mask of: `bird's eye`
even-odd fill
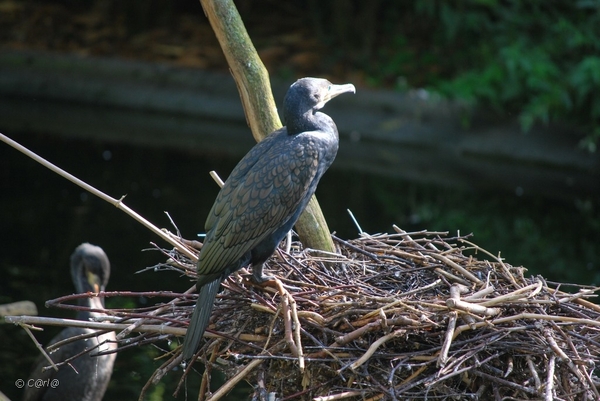
[[[331,85],[329,85],[327,89],[329,92],[331,88]]]

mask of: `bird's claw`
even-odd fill
[[[270,281],[275,281],[276,279],[276,277],[275,276],[265,275],[262,274],[258,275],[253,274],[251,278],[256,284],[263,284]]]

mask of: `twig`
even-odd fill
[[[510,381],[482,372],[477,369],[472,369],[471,372],[476,375],[491,381],[496,382],[504,386],[512,388],[531,394],[536,395],[537,391],[536,390]]]
[[[202,376],[201,384],[198,399],[201,400],[205,400],[208,392],[211,379],[210,378],[214,363],[217,359],[219,355],[217,351],[222,341],[221,339],[218,339],[213,342],[209,348],[210,350],[210,358],[208,362],[205,366],[205,369]]]
[[[489,308],[482,305],[470,303],[462,300],[457,300],[450,298],[446,300],[446,304],[449,308],[458,310],[479,315],[484,316],[493,316],[498,314],[502,311],[498,308]]]
[[[381,263],[380,259],[374,254],[366,251],[365,250],[350,243],[344,240],[343,240],[332,234],[332,238],[337,242],[343,244],[349,248],[354,250],[372,259],[376,262]]]
[[[497,325],[513,321],[522,320],[520,319],[536,321],[537,320],[543,320],[576,324],[600,327],[600,321],[592,320],[590,319],[574,318],[566,316],[559,316],[530,313],[522,313],[516,315],[495,319],[490,321],[478,322],[473,324],[460,326],[455,330],[455,337],[464,331],[474,329],[488,325]]]
[[[440,351],[436,365],[439,368],[445,366],[448,360],[448,353],[452,342],[457,319],[458,313],[453,311],[449,313],[449,318],[445,336],[441,351]]]
[[[469,285],[469,282],[466,280],[451,273],[439,268],[435,268],[434,271],[438,274],[442,276],[455,283],[460,283],[464,285]]]
[[[377,329],[381,327],[381,320],[377,320],[377,321],[367,324],[353,331],[342,336],[336,338],[335,341],[329,348],[334,348],[348,343],[355,340],[370,331]]]
[[[121,330],[129,327],[129,324],[110,323],[106,323],[86,321],[66,319],[31,316],[6,316],[5,319],[7,323],[22,324],[35,324],[52,326],[71,327],[89,328],[90,329],[114,331]],[[139,332],[167,334],[171,334],[179,336],[183,336],[187,329],[174,327],[163,325],[142,325],[132,331]]]
[[[333,401],[347,398],[360,396],[364,395],[364,391],[348,391],[344,392],[331,395],[326,396],[322,396],[313,398],[313,401]]]
[[[400,329],[386,335],[373,342],[364,354],[358,359],[350,365],[350,369],[354,371],[360,366],[366,362],[375,352],[378,348],[386,342],[392,339],[402,335],[407,331]]]
[[[302,372],[304,369],[304,359],[300,337],[300,323],[298,319],[295,301],[283,286],[280,280],[276,279],[275,284],[281,296],[282,314],[284,318],[285,335],[286,341],[293,354],[298,357],[299,367]],[[292,320],[296,324],[294,332],[292,330]]]
[[[36,346],[36,347],[53,368],[56,371],[58,371],[58,368],[54,362],[43,348],[43,346],[39,343],[35,337],[31,332],[29,328],[24,322],[20,322],[19,325],[25,330],[28,335],[32,340]],[[11,322],[8,319],[10,316],[5,317],[7,318],[7,322]]]
[[[467,240],[463,238],[460,238],[459,241],[465,243],[469,245],[478,251],[479,251],[488,255],[498,262],[501,266],[504,271],[506,276],[516,288],[521,287],[514,278],[505,264],[502,258],[496,256],[486,250]]]
[[[224,186],[224,182],[219,176],[217,172],[213,170],[214,171],[210,171],[209,174],[217,184],[221,189]]]
[[[546,386],[544,397],[544,401],[553,401],[554,375],[556,355],[551,355],[550,359],[548,363],[547,371]]]
[[[235,385],[245,378],[249,373],[265,361],[260,359],[255,359],[249,363],[238,373],[226,382],[216,391],[212,395],[207,398],[207,401],[216,401],[220,399],[231,391]]]
[[[434,257],[433,258],[443,262],[447,265],[451,267],[473,282],[479,285],[482,284],[482,281],[474,275],[464,268],[457,263],[444,256],[440,254],[433,253],[428,256]]]
[[[527,364],[532,376],[534,379],[534,381],[536,389],[540,390],[541,388],[541,382],[534,363],[530,355],[527,355],[526,358]]]
[[[537,281],[537,282],[528,286],[519,288],[516,290],[506,294],[491,299],[487,299],[479,303],[480,305],[489,306],[495,305],[525,298],[528,298],[532,296],[532,294],[525,294],[531,291],[535,293],[539,292],[543,284],[541,281]]]
[[[361,236],[365,233],[364,232],[350,209],[347,209],[347,212],[358,230],[359,235]]]
[[[179,251],[192,260],[196,261],[198,257],[178,241],[167,235],[160,229],[155,226],[136,212],[131,209],[123,203],[124,196],[119,199],[113,198],[74,176],[60,168],[4,135],[0,133],[0,140],[6,143],[59,175],[86,190],[92,194],[120,209],[140,223],[161,238],[175,247]]]

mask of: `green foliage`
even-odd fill
[[[600,135],[600,59],[597,55],[600,47],[600,1],[588,1],[512,0],[508,1],[480,0],[447,1],[421,0],[416,2],[417,12],[438,22],[440,27],[432,40],[437,43],[445,43],[450,59],[438,81],[430,83],[432,87],[449,96],[463,99],[471,103],[491,106],[500,112],[518,115],[523,130],[527,131],[537,122],[547,123],[553,120],[570,120],[588,128],[589,134],[581,144],[593,151]]]
[[[469,104],[490,107],[500,114],[517,116],[525,133],[535,124],[559,120],[568,121],[586,129],[587,135],[580,143],[589,150],[595,151],[600,135],[600,0],[416,0],[410,1],[376,0],[365,2],[343,0],[345,5],[343,10],[338,7],[340,1],[319,3],[320,14],[310,20],[318,22],[315,31],[322,33],[322,40],[337,50],[334,57],[342,59],[348,68],[366,71],[368,84],[396,87],[403,90],[409,87],[426,87],[452,98],[460,99]],[[334,30],[334,26],[346,26],[345,30]]]

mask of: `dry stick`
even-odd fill
[[[471,246],[478,251],[480,251],[488,255],[494,259],[500,264],[504,271],[506,275],[514,286],[518,288],[522,286],[518,284],[501,258],[494,255],[486,250],[467,240],[459,237],[458,241],[463,242]]]
[[[313,398],[313,401],[332,401],[353,397],[357,397],[363,395],[364,395],[364,391],[346,391],[346,392],[330,395]]]
[[[335,342],[329,348],[334,348],[348,343],[355,340],[360,337],[364,334],[370,331],[375,330],[381,327],[381,320],[377,320],[367,324],[353,331],[342,336],[335,337]]]
[[[449,319],[445,337],[438,358],[436,365],[439,369],[440,368],[444,367],[448,360],[448,354],[452,341],[456,324],[458,313],[454,311],[449,313]]]
[[[598,305],[584,299],[576,298],[578,299],[574,299],[574,302],[580,305],[600,313],[600,305]],[[551,288],[547,288],[548,291],[554,294],[559,294],[564,296],[568,296],[572,295],[556,289]]]
[[[468,296],[461,298],[466,301],[471,301],[478,300],[494,292],[495,288],[493,285],[488,285],[487,287]]]
[[[427,258],[424,255],[420,254],[411,253],[400,250],[392,249],[385,249],[384,251],[387,256],[387,254],[391,255],[406,259],[415,260],[423,260]],[[372,246],[364,245],[363,250],[369,251],[377,253],[382,251],[381,248]]]
[[[570,359],[557,343],[552,334],[552,330],[550,328],[546,328],[545,330],[544,328],[544,334],[548,343],[550,347],[555,353],[561,359],[566,362],[570,362]]]
[[[116,352],[116,350],[104,349],[99,348],[105,345],[110,342],[107,340],[101,340],[103,341],[94,346],[85,349],[75,354],[69,356],[65,359],[55,365],[59,367],[66,365],[70,367],[74,370],[76,374],[80,374],[70,362],[84,355],[89,353],[90,356],[107,355]],[[43,367],[41,372],[44,372],[50,369],[55,367],[53,363],[53,366]],[[91,354],[93,350],[96,350],[95,354]],[[98,336],[102,335],[100,331],[100,333],[96,333]]]
[[[577,376],[580,382],[583,383],[587,381],[587,376],[585,377],[573,362],[566,354],[561,348],[556,341],[553,335],[553,330],[547,327],[544,331],[544,335],[550,346],[550,347],[561,360],[566,363],[569,368],[575,376]],[[590,387],[596,390],[596,396],[598,393],[595,388],[595,384],[591,383]],[[571,350],[577,355],[576,348]],[[556,329],[561,331],[559,327],[556,327]],[[564,337],[569,338],[563,333]]]
[[[67,319],[51,318],[32,316],[7,316],[4,320],[8,323],[21,324],[35,324],[66,327],[76,327],[113,331],[121,330],[130,327],[130,324],[108,323],[85,321]],[[143,332],[165,334],[171,334],[179,336],[183,336],[186,331],[184,328],[180,328],[163,325],[143,325],[138,327],[133,331],[138,332]]]
[[[301,325],[298,317],[296,301],[288,292],[287,296],[289,297],[292,308],[292,316],[294,324],[294,335],[295,341],[297,345],[298,350],[298,354],[299,368],[301,373],[303,373],[305,368],[305,364],[304,360],[302,344],[301,339]]]
[[[449,308],[466,312],[478,315],[485,316],[493,316],[498,314],[502,311],[500,308],[489,308],[485,306],[479,304],[475,304],[464,301],[460,299],[453,299],[451,298],[446,300],[446,304]]]
[[[286,341],[292,352],[298,359],[300,371],[304,372],[305,364],[303,352],[300,335],[301,326],[297,314],[297,310],[296,303],[292,296],[285,289],[281,281],[276,278],[275,283],[281,295],[282,313],[284,317],[284,323],[286,335],[285,334]],[[295,324],[295,329],[292,333],[292,319]]]
[[[437,367],[440,368],[445,366],[448,360],[448,353],[450,349],[451,344],[454,337],[454,332],[456,325],[458,314],[456,311],[451,311],[449,314],[449,319],[447,328],[443,343],[436,364]],[[456,302],[460,302],[460,289],[458,285],[455,284],[450,287],[450,294],[451,298],[446,301],[447,305],[450,300]]]
[[[354,371],[360,366],[366,362],[375,352],[378,348],[386,342],[401,335],[407,331],[400,329],[386,335],[373,342],[364,354],[358,359],[350,365],[350,369]]]
[[[558,301],[560,303],[573,302],[578,299],[584,297],[597,297],[597,294],[594,294],[598,291],[598,287],[593,289],[587,290],[588,289],[583,289],[579,290],[579,292],[570,296],[566,296]]]
[[[456,283],[460,283],[464,285],[469,285],[470,283],[464,279],[444,270],[440,268],[435,268],[434,271],[435,272],[440,275],[443,276],[449,280]]]
[[[398,233],[400,234],[401,238],[403,238],[403,240],[407,241],[414,245],[417,249],[425,250],[425,247],[424,247],[412,239],[412,238],[407,232],[395,225],[393,225],[394,230]]]
[[[507,380],[482,372],[476,369],[471,369],[472,374],[476,375],[488,380],[499,383],[499,384],[531,394],[535,395],[537,394],[537,390],[517,383],[511,382]]]
[[[532,359],[530,355],[527,355],[526,358],[527,364],[532,375],[535,383],[536,389],[540,390],[541,388],[541,382],[535,366]]]
[[[150,380],[154,385],[158,383],[163,377],[177,365],[180,365],[182,359],[181,354],[176,354],[170,351],[171,358],[157,369],[155,371]],[[166,353],[162,356],[167,355]]]
[[[596,399],[600,399],[600,393],[598,389],[591,379],[588,373],[585,365],[576,366],[572,360],[568,360],[569,367],[582,383],[587,381],[590,389],[593,391]],[[576,360],[583,360],[579,353],[577,349],[573,343],[571,337],[568,336],[561,327],[558,326],[555,322],[551,322],[554,329],[562,336],[564,340],[569,346],[569,348],[574,355]],[[579,369],[583,370],[583,374],[581,373]]]
[[[92,332],[76,335],[57,342],[51,344],[46,346],[46,350],[51,353],[58,349],[64,345],[73,342],[90,338],[99,337],[111,331],[95,331]]]
[[[553,401],[553,397],[554,377],[555,364],[556,356],[552,355],[548,363],[545,396],[544,401]]]
[[[347,247],[368,257],[372,259],[377,263],[381,263],[381,260],[375,254],[368,252],[361,248],[352,244],[351,243],[341,239],[336,236],[332,234],[332,237],[335,241],[340,243]]]
[[[171,359],[165,362],[158,368],[154,372],[144,385],[141,390],[137,401],[144,401],[146,393],[150,387],[159,381],[161,379],[156,379],[157,376],[163,377],[166,371],[168,371],[168,366],[172,365],[174,360],[182,359],[178,356],[173,356]]]
[[[474,329],[488,325],[492,326],[522,319],[537,320],[544,320],[557,322],[570,323],[581,325],[587,325],[600,327],[600,321],[589,319],[579,318],[575,318],[564,316],[547,315],[531,313],[521,313],[521,314],[500,318],[493,320],[474,323],[460,326],[456,329],[454,337],[455,338],[464,331]]]
[[[86,190],[94,195],[120,209],[150,230],[168,243],[169,243],[193,261],[197,260],[196,255],[190,251],[182,244],[178,241],[174,239],[155,226],[136,212],[131,209],[122,202],[125,196],[117,199],[111,197],[92,186],[72,175],[9,138],[0,133],[0,140],[1,140],[59,175]]]
[[[397,295],[398,299],[392,301],[386,305],[381,307],[366,314],[359,318],[357,321],[364,321],[385,311],[389,312],[398,305],[404,305],[403,299],[409,295],[427,290],[433,288],[442,282],[441,279],[438,279],[433,282],[424,286],[416,288],[410,291],[405,292],[401,294]],[[376,297],[372,297],[373,300],[377,299]],[[388,302],[387,300],[382,302]]]
[[[395,387],[395,389],[398,389],[405,385],[409,383],[414,379],[421,375],[425,370],[429,368],[428,364],[424,364],[424,365],[414,372],[408,377]],[[424,379],[419,380],[422,381],[426,379]],[[409,387],[410,388],[413,386]]]
[[[219,355],[217,351],[222,341],[221,339],[217,339],[211,345],[212,350],[210,358],[208,362],[205,367],[202,377],[198,398],[198,400],[202,400],[206,399],[206,395],[207,391],[210,391],[209,387],[210,381],[210,377],[213,365]]]
[[[144,319],[140,319],[135,322],[131,324],[119,333],[116,336],[117,340],[121,340],[127,336],[137,328],[143,325]],[[177,302],[180,300],[176,298],[170,301],[166,304],[153,311],[149,312],[147,315],[148,317],[152,317],[157,315],[173,307],[172,304]],[[195,285],[189,289],[182,294],[187,294],[192,293],[195,289]]]
[[[210,171],[209,174],[217,184],[221,189],[224,186],[224,182],[214,170],[212,171]]]
[[[511,292],[491,299],[487,299],[484,301],[478,303],[479,305],[488,306],[507,303],[508,302],[525,298],[531,298],[533,294],[537,294],[543,284],[540,280],[536,283],[525,287],[522,287],[516,290]],[[534,292],[530,294],[524,294],[532,290]]]
[[[31,338],[38,349],[42,354],[47,361],[51,364],[55,371],[58,371],[58,367],[56,366],[54,362],[49,356],[43,348],[42,346],[31,332],[28,326],[22,323],[18,324],[26,331],[30,338]],[[9,322],[8,319],[7,322]]]
[[[447,265],[453,268],[464,276],[473,282],[479,285],[483,284],[483,282],[473,274],[455,262],[444,256],[439,254],[432,253],[428,255],[434,258],[443,262]]]
[[[236,385],[254,369],[265,361],[261,359],[255,359],[247,365],[238,373],[226,382],[215,392],[206,400],[211,401],[216,401],[229,393],[233,388]]]

